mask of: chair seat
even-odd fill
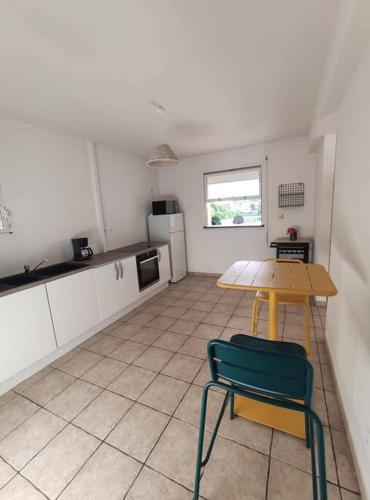
[[[293,354],[301,356],[305,358],[307,357],[306,349],[299,344],[292,342],[288,342],[274,341],[258,338],[257,337],[244,334],[235,334],[230,338],[230,342],[238,345],[253,348],[267,350],[273,352],[279,352],[285,354]]]
[[[293,304],[304,305],[305,303],[305,296],[292,294],[278,294],[277,300],[279,304],[289,304],[287,305]],[[270,301],[269,300],[269,295],[267,292],[261,291],[257,291],[256,294],[256,299],[266,302]]]

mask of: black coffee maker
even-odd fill
[[[90,259],[93,254],[92,248],[88,247],[88,240],[87,236],[82,238],[75,238],[71,239],[74,255],[74,260],[81,260]]]

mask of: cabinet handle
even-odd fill
[[[119,265],[121,273],[120,277],[122,280],[124,273],[122,262],[119,262]]]
[[[162,261],[161,260],[161,253],[159,249],[157,250],[158,254],[158,262]]]
[[[116,263],[114,264],[116,271],[116,280],[120,279],[119,278],[119,273],[118,264]]]

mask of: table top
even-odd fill
[[[331,296],[336,295],[337,290],[329,275],[323,266],[316,264],[310,264],[290,263],[270,261],[237,261],[221,276],[217,283],[218,287],[250,290],[273,291],[280,293],[284,293],[313,296]]]

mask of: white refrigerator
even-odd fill
[[[169,245],[171,273],[171,282],[177,282],[186,276],[187,272],[184,227],[184,217],[182,213],[176,213],[178,214],[155,215],[149,215],[148,218],[149,233],[150,241],[168,241]]]

